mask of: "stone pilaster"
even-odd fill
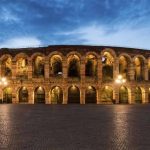
[[[80,74],[81,76],[81,84],[84,84],[85,82],[85,61],[83,60],[81,60]]]
[[[116,56],[116,58],[113,65],[113,79],[116,79],[119,74],[119,60]]]
[[[135,79],[135,69],[132,61],[129,65],[129,77],[130,81],[134,81]]]
[[[114,90],[114,95],[115,103],[118,104],[119,104],[119,86],[116,86]]]
[[[16,62],[14,61],[12,61],[12,78],[13,80],[16,79],[16,68],[17,70],[16,66]]]
[[[50,104],[50,99],[49,96],[50,98],[49,92],[49,88],[47,86],[45,89],[45,104]]]
[[[135,86],[131,86],[131,99],[129,103],[130,104],[134,104],[135,102]]]
[[[33,71],[33,69],[32,60],[29,60],[28,63],[28,79],[32,79]]]
[[[49,73],[50,68],[49,63],[49,59],[47,57],[45,60],[45,68],[44,66],[45,71],[44,69],[45,73],[44,72],[45,75],[45,79],[49,79],[50,71]]]
[[[14,87],[12,90],[12,103],[15,104],[19,103],[18,92],[17,91],[17,87]]]
[[[97,89],[97,104],[100,104],[101,102],[101,88],[99,86]]]
[[[28,101],[29,99],[28,103],[30,104],[34,104],[34,90],[31,86],[29,89],[28,87]]]
[[[144,80],[148,81],[148,65],[149,64],[145,63],[144,68]]]
[[[85,104],[85,88],[83,86],[80,90],[80,104]]]
[[[63,94],[63,104],[67,104],[68,102],[68,91],[67,87],[64,87]]]
[[[98,83],[100,84],[102,80],[102,62],[100,57],[99,56],[97,63],[98,61],[97,69],[97,73]]]
[[[67,68],[68,70],[67,65],[67,60],[65,59],[63,59],[62,64],[63,69],[62,67],[63,74],[63,78],[65,82],[66,81],[68,76],[67,74],[68,72]]]
[[[145,92],[144,90],[145,94],[144,92],[144,98],[142,102],[143,103],[149,103],[149,95],[148,97],[149,93],[149,87],[147,86],[145,86]]]

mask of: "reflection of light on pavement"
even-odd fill
[[[114,139],[112,139],[114,144],[114,148],[117,149],[128,149],[127,145],[128,147],[129,130],[128,119],[127,114],[127,110],[126,108],[128,107],[124,106],[119,106],[121,107],[114,107],[114,117],[113,122],[114,120],[113,134]]]
[[[1,135],[0,136],[0,141],[1,147],[7,148],[10,143],[11,129],[11,124],[10,111],[10,107],[7,105],[1,105],[0,110],[0,131]]]

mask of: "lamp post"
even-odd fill
[[[115,81],[115,82],[118,86],[115,88],[117,88],[116,97],[115,95],[116,99],[116,103],[119,103],[119,89],[119,85],[121,85],[125,83],[126,83],[126,79],[124,79],[122,75],[118,75]]]
[[[2,96],[3,90],[3,88],[7,86],[8,84],[7,79],[4,77],[0,77],[0,92],[1,90],[0,94],[1,92],[0,97],[0,101],[3,102]]]

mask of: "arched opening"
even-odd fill
[[[6,103],[12,103],[12,89],[8,87],[6,87],[5,89],[4,87],[3,94],[3,101],[1,102]]]
[[[113,101],[113,91],[111,87],[110,86],[106,86],[102,89],[101,94],[101,101],[104,102],[108,102],[112,103]]]
[[[103,81],[112,81],[113,79],[113,65],[114,59],[112,55],[108,52],[104,52],[104,55],[102,57],[102,77]]]
[[[126,56],[121,56],[119,59],[119,74],[121,74],[124,79],[129,79],[129,65],[130,61],[129,58],[125,57]]]
[[[88,86],[86,89],[85,94],[85,102],[88,103],[96,103],[97,101],[96,93],[96,89],[92,86]]]
[[[27,78],[28,74],[28,62],[26,58],[19,58],[17,61],[17,67],[16,65],[17,72],[16,70],[17,74],[17,77],[26,78]]]
[[[135,92],[135,103],[142,103],[142,91],[140,87],[136,87]]]
[[[26,87],[21,87],[19,91],[19,102],[22,103],[27,103],[28,101],[28,91]]]
[[[41,56],[37,56],[33,61],[33,73],[34,77],[44,77],[44,58]]]
[[[51,90],[51,95],[50,93],[51,97],[51,103],[54,104],[62,104],[63,102],[63,92],[61,88],[57,86],[55,87]]]
[[[44,88],[40,87],[39,87],[35,89],[34,95],[34,99],[35,103],[45,103],[45,92]]]
[[[9,77],[13,76],[12,75],[12,68],[11,70],[12,66],[12,61],[10,57],[8,57],[3,60],[2,61],[2,76]]]
[[[85,76],[90,77],[96,77],[97,73],[97,60],[95,56],[93,55],[88,55],[86,58],[85,74]]]
[[[76,55],[71,55],[70,57],[69,55],[68,62],[68,76],[71,77],[78,77],[79,79],[80,75],[80,61],[78,56]]]
[[[134,61],[135,67],[135,80],[138,81],[143,81],[144,79],[144,60],[142,58],[138,57],[136,57]]]
[[[50,70],[50,75],[51,75],[54,76],[52,75],[57,76],[62,76],[62,58],[58,55],[54,55],[51,57],[50,64],[50,68],[51,72]]]
[[[121,86],[119,90],[119,103],[123,104],[127,104],[128,102],[128,90],[125,86]]]
[[[68,92],[68,103],[80,103],[80,91],[78,87],[73,85],[74,86],[69,87]]]

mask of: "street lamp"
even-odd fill
[[[118,75],[116,80],[114,81],[118,84],[122,84],[126,82],[126,79],[123,78],[122,75]]]
[[[0,77],[0,87],[1,91],[0,94],[1,92],[0,99],[2,103],[2,98],[3,88],[8,85],[7,79],[4,77]]]

